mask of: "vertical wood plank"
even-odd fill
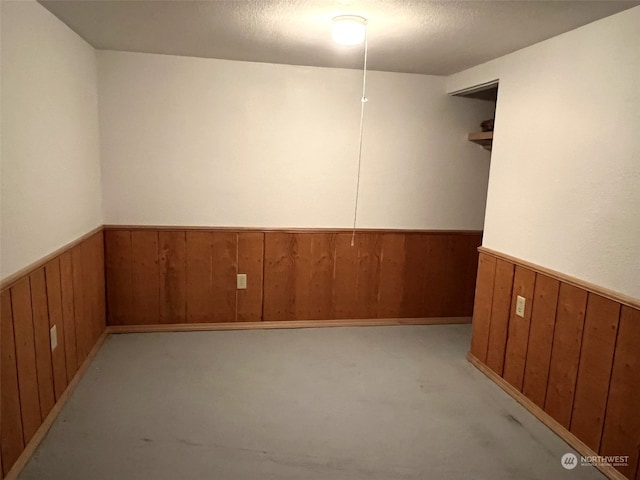
[[[467,276],[471,259],[471,254],[469,246],[469,236],[458,234],[454,234],[443,237],[448,239],[446,247],[446,268],[438,283],[442,284],[444,287],[442,294],[441,309],[428,316],[450,316],[454,317],[463,316],[465,312],[465,293],[467,281]],[[429,260],[433,261],[433,255],[430,255]]]
[[[599,451],[599,455],[629,455],[628,466],[615,467],[628,478],[633,478],[634,472],[640,460],[639,450],[640,442],[640,416],[637,411],[640,401],[640,310],[625,306],[621,307],[620,320],[607,404],[601,445]]]
[[[35,344],[37,378],[40,403],[40,408],[41,418],[44,419],[52,409],[55,403],[55,398],[51,355],[49,327],[49,319],[46,283],[44,266],[30,275],[31,297],[31,301],[33,313],[33,321]]]
[[[426,308],[427,304],[426,293],[427,288],[433,288],[433,284],[427,287],[427,273],[432,271],[432,268],[428,270],[425,266],[427,262],[427,250],[430,244],[430,236],[426,234],[412,234],[406,234],[405,243],[405,266],[403,280],[404,285],[402,302],[401,317],[408,318],[417,318],[425,316]],[[443,290],[439,290],[440,295]]]
[[[65,356],[68,382],[71,382],[78,368],[78,361],[77,352],[74,307],[73,275],[71,253],[67,252],[60,256],[60,267],[61,289],[64,342]]]
[[[293,318],[291,300],[294,294],[294,263],[292,245],[294,235],[278,232],[265,233],[264,300],[264,321],[287,320]]]
[[[559,291],[558,304],[549,375],[545,405],[545,411],[566,428],[569,429],[574,397],[576,379],[581,346],[587,298],[587,291],[561,282]]]
[[[405,256],[405,235],[400,233],[386,233],[382,235],[382,249],[378,295],[377,318],[399,318],[401,315],[404,284]]]
[[[523,387],[523,393],[541,408],[544,408],[554,330],[559,288],[559,281],[542,274],[537,273],[531,316],[531,320]]]
[[[106,289],[107,294],[108,324],[113,325],[133,324],[132,311],[132,295],[133,291],[132,280],[132,255],[131,231],[108,230],[104,232],[105,236]]]
[[[515,272],[507,341],[505,356],[504,373],[503,378],[521,392],[522,390],[529,335],[529,331],[533,300],[536,275],[532,270],[520,266],[516,266]],[[524,317],[520,317],[516,315],[517,295],[525,298],[525,308]]]
[[[160,320],[160,277],[158,253],[158,232],[147,230],[131,231],[132,255],[132,318],[134,324],[157,324]]]
[[[356,236],[356,246],[358,250],[357,269],[357,284],[356,295],[355,318],[363,318],[367,319],[376,318],[377,312],[378,295],[380,272],[381,244],[380,235],[376,233],[361,234]]]
[[[599,450],[612,367],[620,314],[621,304],[589,292],[588,298],[576,385],[570,431],[596,452]]]
[[[60,261],[56,258],[48,263],[45,267],[47,290],[47,296],[49,315],[49,328],[56,327],[57,337],[57,347],[51,352],[54,383],[54,388],[56,401],[61,397],[67,386],[67,377],[65,351],[65,334],[63,318],[60,276]]]
[[[95,237],[95,247],[96,251],[94,256],[96,277],[95,287],[96,291],[95,295],[97,299],[96,307],[98,312],[96,317],[97,327],[97,335],[93,345],[106,329],[106,314],[107,310],[106,305],[106,287],[105,283],[106,279],[105,264],[105,249],[104,232],[99,232]]]
[[[312,271],[312,244],[313,234],[302,233],[289,236],[289,241],[287,255],[291,260],[290,281],[292,285],[292,290],[288,293],[292,296],[287,299],[288,309],[288,314],[287,319],[292,320],[306,320],[311,318],[311,299],[314,293],[310,291],[310,286]]]
[[[502,377],[503,371],[511,302],[514,272],[514,264],[497,258],[496,263],[496,269],[492,302],[488,344],[487,351],[487,364],[493,371]]]
[[[205,323],[213,321],[213,279],[212,275],[213,269],[213,234],[210,232],[188,231],[186,235],[186,321],[190,323]]]
[[[247,274],[247,289],[237,291],[237,321],[247,321],[256,322],[262,320],[263,273],[264,251],[264,233],[242,232],[238,234],[238,273],[243,273]]]
[[[341,319],[356,318],[357,284],[358,260],[358,251],[357,244],[351,245],[352,234],[348,233],[338,233],[335,239],[335,252],[332,300],[332,319]],[[357,233],[356,237],[363,234]]]
[[[474,301],[479,262],[479,256],[478,247],[481,247],[482,238],[482,234],[474,234],[468,236],[469,259],[465,284],[463,316],[472,316],[474,308]]]
[[[416,316],[421,317],[436,317],[449,316],[451,304],[455,301],[455,291],[450,296],[446,290],[454,287],[460,272],[453,272],[453,261],[451,247],[456,248],[457,244],[451,235],[428,234],[423,237],[426,243],[425,256],[418,256],[417,260],[422,263],[416,266],[423,270],[422,305]],[[411,262],[415,259],[408,258],[406,262]]]
[[[236,302],[237,246],[237,234],[228,232],[215,232],[213,235],[213,268],[212,272],[213,288],[213,322],[233,322],[236,318]]]
[[[11,288],[11,299],[13,316],[16,354],[23,431],[25,444],[29,442],[39,427],[42,421],[40,410],[37,375],[34,334],[29,279],[25,277]]]
[[[85,299],[87,287],[85,271],[82,259],[82,245],[77,245],[71,249],[72,267],[72,282],[73,288],[74,310],[76,340],[77,356],[78,365],[81,365],[90,350],[91,337],[90,328],[90,320],[87,316],[87,312],[85,309]]]
[[[102,269],[99,267],[99,263],[102,259],[101,244],[102,233],[100,232],[93,235],[80,244],[80,250],[82,261],[83,303],[85,314],[85,328],[87,348],[87,353],[92,349],[95,343],[102,332],[100,325],[102,316],[100,309],[102,304],[101,299],[104,295],[104,291],[101,292],[99,285],[100,281],[99,277]]]
[[[472,327],[471,353],[482,362],[486,363],[488,343],[490,330],[491,314],[496,268],[496,258],[485,254],[479,254],[478,269],[476,286],[475,303],[473,314]]]
[[[160,323],[185,323],[186,319],[186,237],[185,232],[173,231],[159,231],[160,295]]]
[[[310,292],[313,292],[309,300],[309,319],[316,319],[323,320],[331,318],[331,312],[333,273],[333,268],[335,245],[335,234],[317,233],[312,235],[311,242],[311,272],[309,288]]]
[[[0,420],[2,431],[0,438],[0,447],[4,474],[8,472],[24,449],[24,444],[19,393],[16,354],[13,320],[10,294],[10,290],[5,290],[0,293],[0,389]]]

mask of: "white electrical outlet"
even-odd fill
[[[57,327],[55,324],[50,330],[50,338],[51,350],[53,351],[57,346]]]
[[[523,297],[518,295],[517,297],[516,310],[516,315],[520,317],[524,317],[525,313],[525,311],[526,299]]]
[[[247,274],[237,274],[237,289],[246,289],[247,287]]]

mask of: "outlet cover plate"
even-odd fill
[[[55,324],[50,330],[50,337],[51,351],[55,350],[57,346],[58,342],[57,337],[57,327]]]
[[[516,310],[516,315],[520,317],[524,317],[525,313],[526,299],[523,297],[518,295],[517,297]]]

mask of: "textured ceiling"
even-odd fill
[[[503,55],[639,4],[639,1],[437,1],[401,0],[293,0],[149,1],[53,1],[39,0],[42,4],[96,48],[129,51],[277,63],[354,68],[361,68],[361,47],[342,47],[331,43],[331,18],[340,14],[359,14],[369,19],[370,68],[377,70],[447,75]]]

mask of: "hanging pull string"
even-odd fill
[[[357,175],[356,190],[354,210],[353,226],[351,242],[351,246],[353,247],[355,243],[355,237],[357,221],[359,195],[361,171],[363,137],[363,135],[365,104],[368,101],[366,97],[366,84],[367,68],[368,46],[366,23],[365,24],[364,51],[363,74],[362,89],[359,134],[359,144],[357,170]]]

